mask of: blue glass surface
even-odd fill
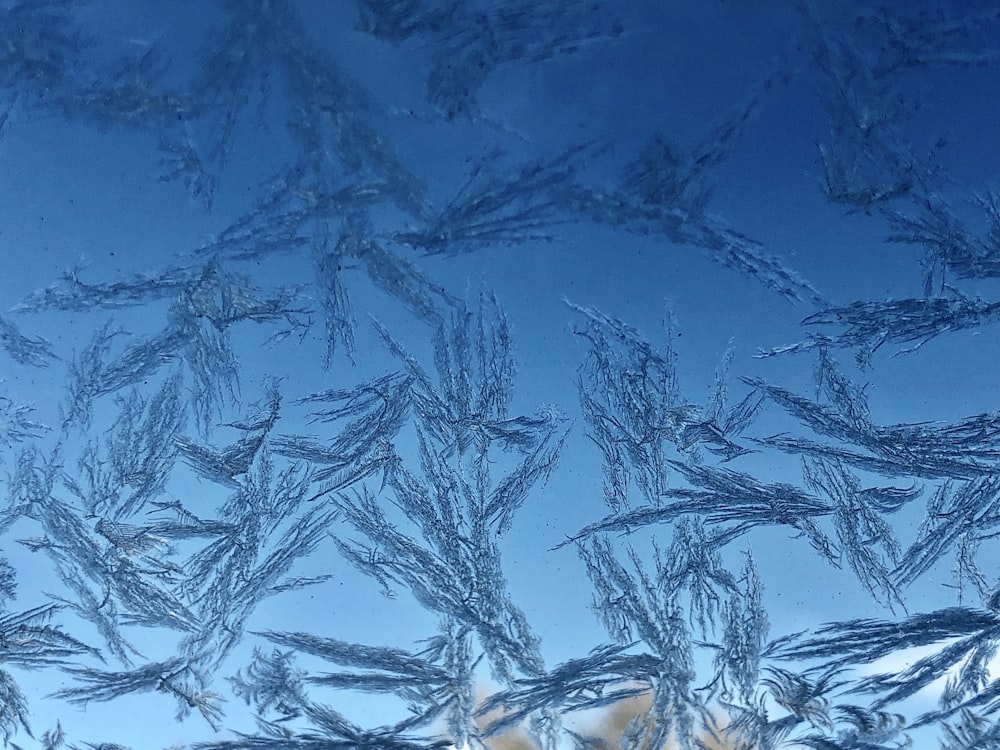
[[[1000,13],[986,1],[894,4],[624,0],[179,0],[173,1],[1,0],[0,29],[0,735],[11,748],[259,748],[889,748],[936,743],[948,749],[1000,746],[994,659],[1000,633],[996,538],[1000,525],[1000,344],[1000,195],[996,187]]]

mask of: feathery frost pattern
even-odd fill
[[[191,19],[151,2],[111,8],[84,0],[0,1],[0,143],[5,309],[0,319],[0,729],[5,748],[60,750],[172,747],[196,750],[468,750],[520,746],[546,750],[896,750],[936,740],[946,750],[1000,747],[1000,412],[982,378],[982,351],[999,351],[1000,192],[972,167],[984,156],[948,130],[946,108],[980,108],[964,120],[994,123],[1000,13],[988,2],[835,8],[804,1],[748,21],[753,9],[708,6],[728,23],[760,29],[759,47],[722,86],[673,82],[673,70],[710,48],[703,65],[732,65],[722,22],[699,44],[698,14],[656,2],[447,0],[206,0]],[[578,576],[591,608],[572,600],[563,570]],[[960,400],[960,414],[926,395],[929,388]],[[809,238],[794,214],[819,216]],[[968,380],[945,381],[957,360]]]

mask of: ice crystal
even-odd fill
[[[75,707],[108,702],[120,712],[101,732],[124,732],[130,698],[166,704],[188,732],[224,732],[189,748],[433,750],[495,747],[513,729],[541,749],[610,747],[570,720],[641,698],[649,708],[622,724],[620,750],[710,747],[839,750],[899,749],[935,730],[948,750],[998,746],[1000,605],[993,544],[1000,531],[1000,415],[991,403],[928,419],[918,399],[885,399],[885,392],[943,369],[934,356],[965,341],[971,354],[991,353],[1000,311],[1000,192],[951,169],[953,144],[933,127],[925,92],[973,91],[1000,61],[994,43],[1000,12],[984,3],[873,10],[796,5],[785,20],[795,41],[740,79],[754,82],[705,127],[708,106],[686,100],[721,87],[696,85],[642,106],[656,121],[613,110],[625,81],[617,63],[649,47],[676,47],[684,15],[652,3],[460,0],[372,0],[318,5],[291,0],[217,0],[189,21],[158,7],[136,33],[127,11],[67,0],[9,0],[0,6],[0,133],[11,168],[4,194],[4,283],[40,286],[11,300],[0,322],[4,390],[0,410],[0,735],[11,748],[121,748],[116,742],[76,740]],[[771,210],[746,175],[777,182],[805,171],[820,184],[812,197],[917,258],[910,278],[874,249],[845,260],[812,237],[813,255],[794,247],[791,210]],[[525,598],[525,568],[546,597],[570,564],[590,588],[597,631],[568,627],[553,667],[551,632]],[[338,618],[366,607],[338,592],[365,585],[424,613],[397,617],[411,643],[378,643],[385,630],[345,637]],[[52,186],[35,196],[35,172],[54,185],[76,172],[42,148],[87,150],[94,188],[69,220]],[[658,335],[619,277],[654,254],[664,275],[639,279],[671,301]],[[790,611],[836,581],[835,606],[872,607],[789,633]],[[813,164],[792,164],[801,131],[775,124],[790,110],[814,128]],[[722,266],[680,289],[690,247]],[[555,383],[565,350],[548,337],[562,324],[584,349]],[[772,342],[752,359],[742,338],[703,330],[710,319]],[[341,695],[393,702],[397,716],[374,719]],[[48,261],[70,239],[105,262]],[[772,314],[799,318],[805,333],[775,342]],[[562,98],[571,72],[595,98],[564,109]],[[61,713],[39,737],[29,723],[41,701]],[[836,278],[837,304],[805,278],[826,268]],[[51,680],[47,696],[23,676],[30,669]],[[781,299],[813,306],[805,312],[772,312]],[[973,118],[977,138],[996,114],[987,107]],[[795,376],[815,358],[813,393]],[[864,259],[875,280],[849,281]],[[540,111],[528,134],[517,118]],[[729,315],[737,298],[754,308]]]

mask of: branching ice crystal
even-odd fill
[[[129,13],[71,0],[11,0],[0,7],[0,134],[9,171],[3,283],[24,283],[66,242],[107,259],[61,272],[11,300],[0,321],[4,369],[0,422],[0,735],[11,748],[123,748],[112,741],[76,741],[72,710],[34,736],[30,722],[40,700],[61,708],[139,697],[166,704],[189,731],[228,731],[189,748],[484,750],[513,728],[544,750],[610,747],[562,719],[642,697],[650,708],[623,723],[619,750],[685,748],[899,750],[936,729],[946,750],[998,745],[1000,600],[993,544],[1000,531],[1000,416],[991,402],[932,422],[919,411],[885,419],[883,354],[907,354],[916,376],[937,371],[936,348],[978,336],[988,353],[1000,314],[1000,198],[994,186],[963,184],[954,151],[925,92],[972,92],[996,65],[1000,13],[986,3],[872,10],[798,6],[784,14],[792,44],[739,75],[758,82],[706,126],[693,89],[643,104],[655,123],[592,101],[566,129],[559,99],[570,74],[594,93],[622,85],[632,52],[675,40],[659,26],[676,8],[562,0],[367,0],[323,6],[291,0],[224,0],[206,5],[194,24],[158,7],[136,35]],[[772,344],[747,362],[742,339],[720,344],[714,377],[670,315],[658,340],[642,334],[643,311],[624,284],[596,308],[578,273],[640,257],[639,248],[677,258],[689,247],[731,270],[727,287],[697,288],[703,319],[730,320],[718,306],[747,293],[800,302],[803,333],[773,346],[770,315],[753,310],[751,331]],[[794,171],[818,183],[812,196],[917,259],[890,292],[856,291],[857,261],[883,262],[883,250],[858,251],[849,265],[814,236],[810,254],[782,246],[790,212],[744,178],[766,172],[770,190]],[[492,286],[515,287],[560,240],[550,292],[572,289],[563,309],[583,347],[574,397],[525,406],[541,369],[514,356],[549,299],[505,310]],[[545,627],[523,603],[509,566],[515,553],[546,586],[548,565],[574,565],[589,578],[594,615],[607,633],[550,667]],[[272,622],[311,599],[343,605],[338,585],[359,572],[397,604],[415,603],[432,615],[418,645],[343,639],[335,611],[277,627]],[[93,147],[105,195],[87,196],[88,226],[14,168],[23,161],[58,185],[63,154],[34,153],[38,143]],[[877,607],[791,634],[777,598],[831,581]],[[353,716],[337,690],[395,701],[398,717]],[[838,275],[836,304],[805,278],[825,267]],[[796,381],[797,352],[815,357],[815,392]],[[59,682],[47,697],[28,690],[24,669]],[[144,262],[132,231],[147,233],[162,257]],[[804,126],[814,163],[792,163]],[[531,534],[547,534],[555,549],[518,547]],[[656,277],[665,298],[692,296]],[[137,194],[113,193],[119,169]],[[154,193],[168,217],[151,216],[145,202]],[[579,469],[584,485],[549,482]],[[788,110],[801,128],[775,133]],[[182,187],[183,210],[161,198]],[[702,366],[704,392],[686,382]],[[238,724],[239,701],[257,724]],[[721,343],[701,330],[703,352]],[[932,689],[938,704],[913,708]],[[773,576],[776,559],[796,574]],[[557,528],[535,528],[544,511]],[[984,106],[975,126],[996,119]],[[488,671],[493,693],[478,694]]]

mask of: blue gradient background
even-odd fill
[[[660,132],[683,150],[703,141],[719,118],[744,104],[751,89],[779,68],[793,75],[770,91],[715,179],[708,213],[765,246],[835,303],[921,295],[920,249],[885,242],[886,224],[877,216],[826,202],[817,142],[830,137],[804,25],[792,3],[623,1],[624,36],[543,63],[505,65],[488,78],[479,97],[483,121],[435,122],[424,100],[425,54],[418,42],[393,47],[357,32],[352,2],[295,4],[315,42],[384,109],[373,122],[402,161],[427,182],[430,199],[439,205],[453,192],[469,158],[502,146],[512,166],[591,139],[608,146],[588,180],[616,179],[600,171],[633,160],[651,135]],[[573,548],[550,549],[581,527],[605,515],[599,452],[587,438],[575,390],[576,371],[587,351],[570,326],[581,321],[563,300],[594,307],[637,328],[652,342],[665,343],[664,320],[673,315],[682,395],[699,405],[710,397],[715,370],[730,343],[735,349],[731,390],[734,403],[747,392],[735,376],[758,377],[805,395],[813,390],[811,353],[758,359],[756,352],[802,339],[801,320],[816,310],[807,302],[793,303],[693,248],[582,221],[555,227],[556,241],[493,247],[451,257],[408,255],[425,274],[458,295],[494,290],[512,324],[518,367],[514,415],[550,404],[575,420],[559,466],[545,487],[532,493],[503,544],[510,593],[540,635],[549,667],[608,640],[590,610],[590,585]],[[238,124],[233,150],[211,209],[190,198],[179,184],[157,181],[156,133],[112,127],[104,129],[32,110],[14,101],[0,143],[0,306],[9,309],[71,267],[93,284],[178,264],[252,205],[293,152],[281,119],[257,121],[251,107]],[[848,375],[866,388],[875,424],[953,419],[998,408],[997,330],[987,327],[943,335],[912,354],[895,356],[891,342],[875,354],[873,368],[859,372],[847,351],[837,353]],[[261,349],[265,331],[245,324],[234,335],[244,403],[264,397],[263,378],[280,377],[286,401],[326,388],[346,387],[397,368],[371,330],[371,315],[420,355],[429,352],[429,332],[358,274],[347,277],[358,324],[355,364],[340,353],[323,369],[323,328],[318,314],[308,336]],[[364,643],[412,648],[435,631],[435,620],[402,591],[395,600],[382,597],[376,583],[347,566],[330,542],[295,573],[334,572],[333,582],[265,600],[248,629],[304,630]],[[906,127],[917,154],[945,140],[938,157],[956,184],[984,190],[998,174],[996,68],[916,71],[906,80],[922,106]],[[869,600],[848,566],[833,570],[786,529],[769,526],[729,547],[734,570],[750,548],[761,572],[774,637],[843,618],[890,615]],[[73,742],[116,741],[142,749],[211,738],[212,732],[196,715],[175,725],[173,700],[143,694],[79,710],[42,697],[69,682],[55,670],[33,673],[13,669],[30,702],[36,737],[59,720]],[[1,386],[12,399],[35,402],[38,420],[57,425],[66,362],[107,318],[137,335],[160,329],[165,304],[112,312],[10,314],[24,332],[49,338],[64,361],[46,370],[28,370],[0,356]],[[180,82],[198,70],[192,52],[201,30],[222,19],[200,2],[83,2],[80,16],[109,43],[134,52],[155,42],[171,53],[168,78]],[[46,559],[14,541],[34,533],[24,521],[0,545],[20,575],[17,608],[39,605],[61,588]],[[268,287],[307,282],[313,276],[308,255],[288,253],[232,266]],[[360,725],[374,725],[403,716],[398,702],[339,692],[328,701]],[[906,598],[911,613],[956,603],[948,562],[942,561]],[[767,481],[802,483],[798,459],[769,452],[746,455],[730,465]],[[225,498],[209,484],[172,482],[168,493],[209,517]],[[756,437],[803,429],[769,405],[749,432]],[[150,659],[169,656],[174,641],[133,629],[135,640]],[[233,699],[225,705],[228,727],[253,731],[250,714]],[[919,507],[893,517],[904,545],[915,537]],[[849,22],[855,2],[821,9],[833,32]],[[219,677],[246,666],[256,640],[249,635]],[[996,295],[994,282],[964,283],[965,294]],[[398,217],[386,216],[375,232],[399,230]],[[649,548],[645,531],[630,540],[639,550]],[[278,430],[296,433],[293,415]]]

